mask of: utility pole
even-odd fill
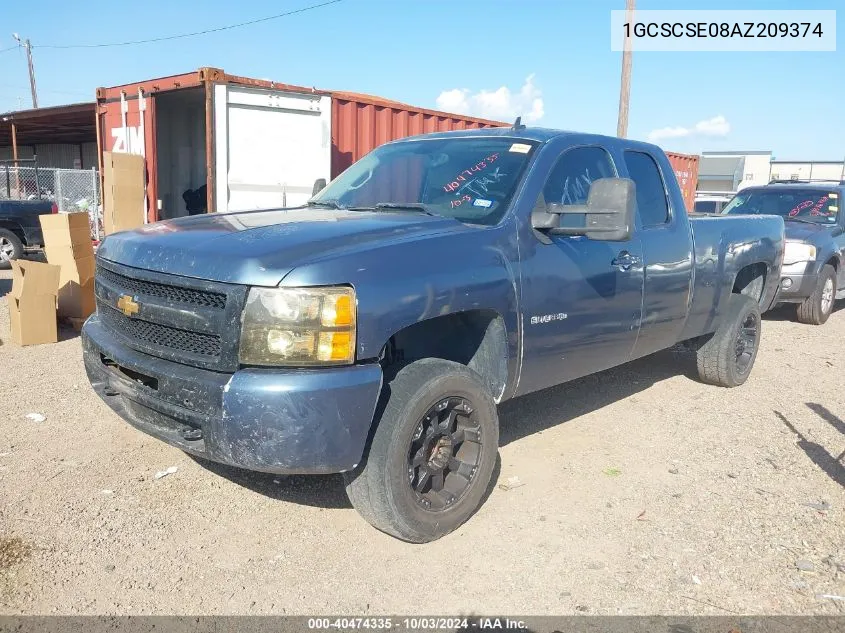
[[[624,39],[623,49],[621,82],[617,131],[617,136],[621,138],[625,138],[627,134],[630,91],[631,72],[632,68],[632,58],[630,30],[628,30]],[[633,16],[635,4],[635,0],[626,0],[626,21],[630,24],[633,20]]]
[[[13,38],[21,45],[25,48],[27,54],[27,58],[29,75],[33,108],[38,108],[37,90],[36,88],[35,73],[30,40],[28,39],[22,41],[18,34],[14,32]]]

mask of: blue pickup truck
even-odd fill
[[[42,200],[10,200],[0,200],[0,269],[7,269],[11,268],[11,261],[21,258],[26,249],[35,249],[43,246],[43,239],[39,216],[58,212],[56,205],[50,201]]]
[[[202,458],[268,473],[343,473],[351,503],[375,527],[410,543],[432,541],[457,528],[478,508],[491,482],[498,449],[497,403],[628,362],[685,341],[696,352],[701,380],[718,386],[737,387],[749,377],[760,343],[761,315],[775,301],[784,247],[784,223],[778,216],[688,218],[670,163],[657,146],[615,138],[515,126],[511,128],[437,133],[392,142],[375,149],[322,189],[303,208],[206,215],[156,223],[107,237],[99,248],[96,281],[97,312],[83,326],[84,363],[92,385],[105,402],[136,428]]]

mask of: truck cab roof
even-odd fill
[[[786,182],[774,182],[763,185],[757,185],[746,187],[740,191],[744,192],[766,190],[772,190],[786,192],[793,191],[797,189],[820,191],[827,191],[836,190],[841,193],[845,191],[845,184],[834,180],[826,181],[805,181],[797,180]]]
[[[542,144],[556,139],[569,137],[580,142],[588,141],[607,146],[623,146],[629,148],[647,149],[652,152],[663,152],[658,146],[644,142],[604,135],[539,127],[512,127],[486,128],[427,133],[403,138],[391,141],[392,144],[410,140],[425,140],[444,139],[460,137],[500,137],[518,139],[537,142]]]

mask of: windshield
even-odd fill
[[[757,214],[780,215],[786,220],[793,219],[831,225],[837,221],[839,206],[839,194],[816,189],[791,189],[787,190],[780,189],[758,190],[738,193],[724,209],[722,214]]]
[[[477,224],[496,224],[504,214],[537,143],[528,141],[498,138],[462,137],[449,139],[401,141],[380,146],[351,166],[311,200],[309,204],[332,204],[343,207],[373,207],[387,204],[400,211],[403,204],[412,205],[431,213]]]

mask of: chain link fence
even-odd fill
[[[95,169],[87,170],[67,169],[12,165],[8,164],[0,164],[0,199],[25,200],[49,200],[55,203],[59,213],[87,212],[89,216],[92,239],[100,240],[103,235],[103,214],[99,174]]]

